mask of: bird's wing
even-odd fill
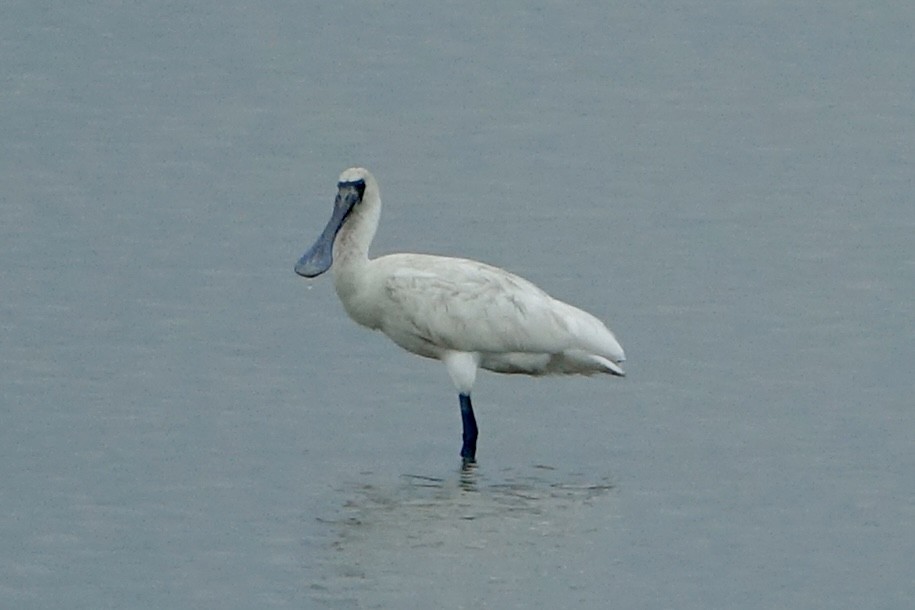
[[[411,332],[424,341],[448,350],[500,353],[510,352],[557,353],[569,349],[585,349],[615,359],[615,350],[622,352],[609,330],[593,316],[555,299],[528,281],[501,269],[470,260],[418,255],[396,255],[399,259],[385,279],[384,290],[392,305],[384,324],[395,333]],[[610,336],[611,343],[599,341],[601,335]]]

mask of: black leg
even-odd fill
[[[463,443],[461,451],[461,456],[465,464],[475,463],[476,444],[478,435],[478,429],[471,402],[470,395],[461,393],[459,396],[463,428]]]

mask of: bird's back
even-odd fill
[[[552,297],[532,283],[507,271],[472,260],[416,254],[395,254],[371,260],[372,275],[380,280],[375,287],[376,299],[380,304],[378,328],[405,349],[429,357],[439,357],[442,351],[476,352],[486,355],[511,354],[562,354],[569,351],[591,354],[617,362],[624,360],[623,350],[613,335],[600,320],[590,314]],[[505,370],[501,372],[528,372],[536,374],[533,370]],[[541,372],[582,372],[557,370]]]

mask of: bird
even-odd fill
[[[332,269],[335,290],[349,317],[360,325],[384,334],[405,351],[443,362],[458,394],[462,423],[461,463],[466,467],[475,465],[479,431],[470,395],[479,369],[506,374],[546,375],[601,374],[623,377],[624,351],[614,334],[597,317],[553,297],[529,281],[500,268],[472,260],[427,254],[397,253],[369,259],[369,249],[378,228],[381,211],[379,184],[370,172],[361,167],[352,167],[341,172],[330,220],[314,244],[298,260],[293,270],[302,277],[314,278]]]

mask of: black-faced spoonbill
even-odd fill
[[[465,465],[475,462],[478,429],[471,402],[471,391],[479,368],[501,373],[534,375],[603,373],[623,377],[624,352],[614,335],[597,317],[551,297],[529,281],[498,268],[467,259],[404,253],[368,259],[368,251],[379,222],[381,202],[377,180],[364,168],[349,168],[340,175],[331,219],[314,245],[297,261],[295,272],[311,279],[333,267],[335,289],[346,311],[355,322],[374,330],[380,330],[403,349],[418,355],[443,361],[458,392],[463,424],[462,458]]]

